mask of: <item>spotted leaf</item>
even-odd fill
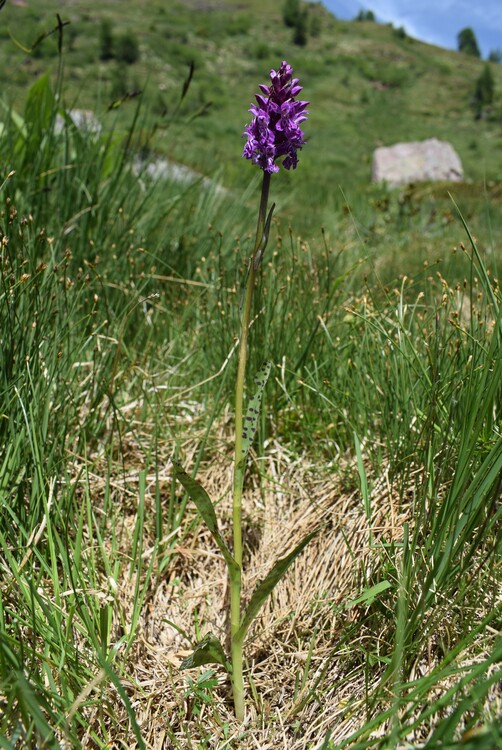
[[[265,386],[271,371],[271,361],[266,361],[259,370],[255,378],[255,383],[257,387],[257,391],[250,400],[248,406],[246,416],[244,421],[242,439],[242,459],[246,457],[255,435],[257,427],[259,414]]]

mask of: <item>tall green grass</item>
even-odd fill
[[[132,640],[156,555],[143,564],[145,472],[155,461],[155,452],[148,453],[144,470],[132,482],[139,509],[132,539],[132,561],[124,559],[119,550],[125,530],[114,495],[113,475],[122,473],[125,444],[136,433],[130,400],[144,395],[146,411],[154,383],[143,385],[145,361],[161,359],[163,372],[158,378],[178,383],[176,369],[191,347],[182,313],[173,321],[168,311],[183,307],[183,292],[176,287],[186,262],[181,251],[190,216],[190,240],[207,220],[207,198],[200,189],[167,184],[155,194],[147,177],[133,169],[130,132],[114,131],[97,137],[82,135],[61,108],[59,90],[53,93],[48,76],[44,76],[30,89],[24,114],[5,112],[2,162],[9,172],[2,186],[1,235],[1,392],[0,535],[2,577],[1,622],[1,734],[13,745],[58,747],[62,737],[75,747],[85,730],[81,713],[92,701],[101,704],[106,681],[122,693],[134,733],[139,731],[127,696],[117,678]],[[116,600],[117,582],[122,575],[135,582],[133,613],[123,612]],[[93,496],[89,476],[98,470],[104,473],[99,499]],[[168,533],[157,512],[156,542]],[[183,203],[173,233],[167,227],[169,218]],[[123,636],[112,642],[111,633],[118,623]],[[63,116],[62,132],[56,132],[56,115]],[[178,522],[173,509],[168,518],[171,526]]]

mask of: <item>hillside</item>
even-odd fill
[[[242,144],[239,140],[257,84],[284,58],[292,64],[303,85],[305,97],[310,100],[309,147],[302,155],[302,187],[295,179],[295,188],[301,192],[302,204],[310,208],[313,183],[323,182],[327,189],[327,212],[337,201],[338,184],[346,190],[368,184],[373,147],[407,139],[434,137],[450,140],[460,154],[468,180],[502,180],[502,66],[491,65],[499,98],[497,116],[491,121],[475,122],[469,103],[483,62],[407,38],[392,28],[369,22],[339,22],[321,4],[309,4],[309,15],[315,35],[309,35],[305,48],[292,44],[292,31],[284,26],[280,5],[261,1],[208,3],[195,0],[166,4],[157,0],[129,6],[109,0],[92,7],[79,1],[60,2],[33,0],[26,4],[7,4],[2,11],[0,73],[3,96],[19,106],[27,87],[49,63],[55,72],[57,61],[57,34],[42,40],[29,56],[20,46],[28,50],[40,36],[55,26],[57,12],[71,24],[64,29],[65,100],[67,105],[96,110],[106,126],[115,121],[115,112],[105,114],[109,103],[132,91],[143,91],[145,129],[160,125],[153,145],[155,150],[210,175],[218,171],[226,184],[233,185],[243,180],[239,157]],[[125,32],[132,32],[139,43],[139,61],[129,65],[100,59],[101,21],[108,20],[115,39]],[[194,79],[175,123],[170,120],[191,62],[195,64]],[[134,101],[121,106],[119,121],[131,120]]]

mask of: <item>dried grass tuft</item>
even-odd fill
[[[385,624],[380,635],[366,626],[364,605],[347,605],[360,595],[368,581],[376,584],[382,568],[378,541],[400,541],[404,522],[411,522],[410,509],[392,489],[386,470],[382,470],[379,478],[372,477],[372,518],[369,522],[357,483],[358,470],[355,459],[341,460],[336,467],[319,466],[306,456],[298,457],[277,441],[270,441],[264,458],[251,457],[243,503],[245,539],[243,594],[247,601],[258,581],[264,577],[277,558],[284,556],[307,534],[319,526],[321,531],[302,553],[276,588],[251,627],[246,648],[247,716],[243,725],[235,723],[229,681],[216,667],[218,686],[212,689],[207,704],[196,698],[188,682],[195,682],[204,669],[180,671],[180,662],[192,651],[197,628],[201,637],[211,630],[224,642],[227,632],[228,585],[226,567],[209,533],[189,502],[180,528],[166,538],[165,557],[159,556],[142,606],[133,643],[127,654],[123,681],[148,749],[221,748],[281,748],[303,750],[320,746],[329,729],[332,742],[340,742],[366,723],[369,695],[384,671],[383,663],[365,672],[368,639],[378,652],[378,639],[386,640]],[[223,416],[218,437],[208,453],[220,455],[221,462],[209,461],[200,465],[197,476],[215,502],[222,533],[231,541],[232,466],[228,419]],[[137,469],[145,460],[131,449],[132,467],[118,475],[113,487],[123,524],[121,556],[129,558],[136,514]],[[117,747],[136,748],[127,713],[114,686],[105,689]],[[167,501],[173,479],[168,454],[159,457],[159,470],[147,478],[146,505],[154,518],[156,482]],[[115,608],[126,622],[131,621],[137,582],[125,564],[115,592]],[[145,571],[154,556],[154,525],[151,519],[145,526],[143,561]],[[189,469],[195,463],[197,442],[183,445],[184,465]],[[104,490],[98,470],[91,478],[96,499]],[[94,707],[89,713],[88,720],[99,736],[100,716]],[[117,616],[114,636],[118,640],[122,633]],[[383,734],[390,728],[383,722],[376,731]],[[434,665],[429,659],[422,673],[428,673]],[[89,732],[86,747],[94,747]],[[181,502],[181,485],[176,492]]]
[[[345,489],[338,469],[322,470],[305,457],[297,458],[278,442],[267,445],[266,458],[252,460],[243,503],[245,538],[245,564],[243,593],[246,600],[277,558],[285,555],[307,534],[321,525],[321,531],[279,583],[251,629],[245,651],[247,659],[248,709],[244,726],[235,724],[229,685],[225,675],[219,674],[219,687],[211,692],[211,706],[196,706],[187,689],[188,679],[196,680],[200,670],[181,672],[178,667],[195,642],[195,628],[200,625],[200,636],[210,630],[225,641],[228,588],[226,568],[204,524],[198,520],[195,510],[189,506],[164,573],[153,575],[138,624],[135,640],[128,654],[126,687],[148,748],[188,748],[195,737],[207,747],[245,747],[303,749],[322,739],[327,729],[345,735],[364,720],[364,712],[356,711],[365,694],[364,680],[346,646],[337,653],[337,639],[354,613],[343,610],[343,603],[360,594],[361,571],[370,572],[373,556],[369,546],[370,530],[359,491]],[[222,532],[230,539],[232,470],[230,460],[226,469],[212,462],[200,467],[198,477],[217,505]],[[398,538],[407,513],[392,496],[384,477],[374,500],[373,535]],[[132,616],[136,582],[124,565],[122,580],[117,581],[116,604],[127,620]],[[123,554],[127,556],[135,518],[134,503],[130,502],[134,471],[116,481],[128,485],[122,496],[125,529]],[[133,747],[127,715],[119,697],[111,687],[107,698],[115,708],[117,741],[121,725],[129,747]],[[168,458],[159,479],[167,494],[171,476]],[[145,568],[153,551],[153,540],[144,539]],[[185,463],[189,467],[196,450],[185,445]],[[147,486],[154,492],[153,476]],[[153,496],[144,499],[154,507]],[[224,452],[224,439],[217,446]]]

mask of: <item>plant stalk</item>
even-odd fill
[[[248,338],[251,316],[253,295],[257,270],[255,260],[261,246],[266,220],[270,180],[271,174],[264,171],[256,235],[253,252],[249,262],[249,269],[244,294],[241,322],[241,330],[235,396],[235,443],[233,497],[233,556],[239,568],[239,575],[231,576],[230,581],[231,609],[231,643],[232,679],[235,714],[239,722],[244,719],[243,653],[243,639],[236,637],[241,623],[242,519],[242,500],[245,466],[245,459],[242,448],[243,442],[243,411],[248,342]]]

